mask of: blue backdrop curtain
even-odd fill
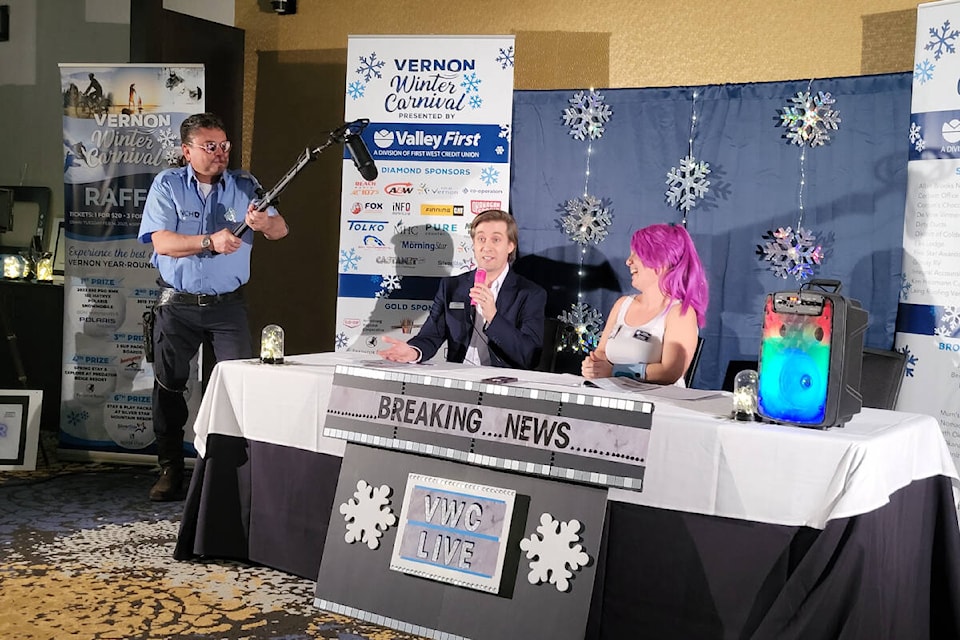
[[[719,389],[729,360],[757,359],[765,295],[770,292],[798,289],[798,280],[777,278],[755,252],[766,230],[796,226],[800,210],[801,148],[784,140],[778,116],[793,96],[808,90],[809,80],[692,87],[596,90],[613,112],[601,138],[593,141],[587,177],[588,142],[574,139],[562,117],[576,91],[516,91],[514,103],[511,207],[520,227],[518,270],[548,288],[548,317],[556,317],[581,300],[606,316],[619,295],[632,292],[626,265],[631,233],[655,222],[681,222],[681,212],[666,203],[666,175],[688,152],[694,90],[697,119],[693,147],[695,157],[711,166],[709,194],[687,214],[687,225],[709,274],[710,300],[703,353],[694,386]],[[802,225],[816,234],[826,256],[813,277],[838,279],[844,284],[840,294],[860,301],[871,319],[864,344],[888,350],[892,346],[901,278],[901,262],[912,73],[813,80],[810,91],[831,93],[842,122],[826,145],[805,150]],[[604,241],[582,247],[566,237],[560,225],[566,201],[584,196],[585,184],[589,195],[605,200],[614,220]],[[560,370],[577,371],[582,354],[566,353],[558,359]]]

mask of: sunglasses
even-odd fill
[[[214,154],[218,149],[224,153],[228,153],[232,146],[230,140],[226,140],[218,143],[210,141],[202,144],[188,143],[185,144],[202,149],[210,154]]]

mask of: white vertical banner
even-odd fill
[[[960,1],[951,0],[919,5],[918,12],[910,128],[904,140],[910,147],[904,230],[903,278],[898,315],[895,347],[907,355],[907,371],[897,406],[898,410],[931,414],[938,419],[955,462],[960,461],[960,92],[957,87],[960,69]]]
[[[140,244],[137,238],[146,196],[156,173],[177,164],[181,157],[179,126],[188,115],[203,111],[204,69],[203,65],[136,65],[60,64],[63,124],[65,229],[63,359],[60,423],[60,449],[66,453],[74,449],[87,458],[92,451],[111,457],[143,453],[153,443],[152,412],[153,370],[144,360],[142,316],[158,297],[157,271],[151,262],[152,246]],[[199,402],[199,375],[192,375],[188,388],[191,415],[195,415]],[[187,442],[192,443],[192,420],[188,420]]]
[[[336,350],[377,351],[383,334],[403,339],[416,332],[430,310],[440,277],[459,274],[475,266],[468,226],[475,215],[489,209],[509,210],[510,163],[514,54],[514,36],[350,36],[348,46],[345,114],[347,121],[370,120],[362,135],[380,174],[370,182],[360,177],[348,154],[344,153],[340,242]]]

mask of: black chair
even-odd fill
[[[751,370],[758,371],[758,360],[730,360],[726,370],[723,383],[721,387],[721,390],[733,392],[736,376],[740,371],[747,370]]]
[[[562,326],[560,322],[557,318],[547,317],[544,324],[543,343],[540,361],[535,370],[546,372],[554,372],[556,367],[557,355],[557,347],[559,343]]]
[[[863,407],[893,410],[896,406],[897,401],[906,369],[906,354],[898,351],[869,348],[863,349],[860,389]]]
[[[700,359],[702,351],[704,340],[702,337],[698,337],[697,343],[692,360],[684,376],[685,386],[691,389],[693,381]]]

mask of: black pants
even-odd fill
[[[184,394],[189,377],[191,360],[205,341],[210,341],[216,361],[249,358],[252,354],[246,306],[242,299],[204,306],[184,304],[167,304],[157,307],[154,331],[154,357],[153,422],[160,466],[183,467],[183,453],[184,427],[188,418],[188,408]]]

